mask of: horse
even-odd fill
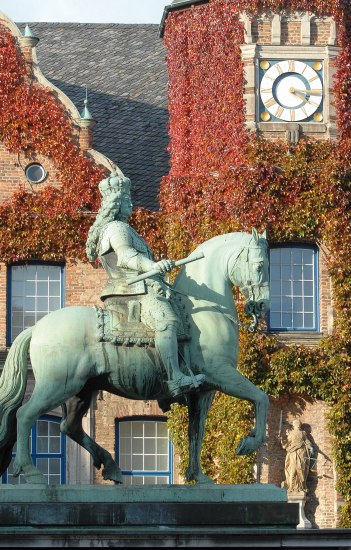
[[[29,439],[32,426],[39,417],[58,406],[62,407],[63,415],[60,430],[90,452],[95,467],[102,470],[104,479],[122,483],[121,470],[111,455],[84,432],[81,421],[98,389],[135,400],[157,400],[164,410],[173,402],[182,402],[188,405],[189,462],[186,472],[186,480],[198,483],[214,483],[201,469],[201,450],[206,418],[216,391],[253,402],[255,411],[255,424],[253,430],[240,441],[236,454],[248,454],[258,449],[265,441],[268,396],[237,370],[239,321],[233,295],[233,285],[240,289],[246,300],[246,309],[254,318],[263,317],[269,308],[268,249],[266,237],[253,229],[252,233],[236,232],[217,236],[201,244],[192,254],[203,255],[202,259],[182,266],[172,287],[173,296],[178,296],[188,321],[188,341],[183,344],[183,354],[180,358],[182,370],[204,375],[205,379],[201,386],[175,398],[170,395],[163,372],[160,358],[152,345],[117,345],[99,340],[96,309],[86,306],[72,306],[57,310],[40,319],[35,326],[24,330],[14,341],[7,357],[0,381],[0,473],[5,471],[11,460],[13,446],[17,442],[16,457],[13,466],[13,475],[23,474],[27,483],[46,483],[45,478],[32,462],[29,450]],[[29,400],[23,404],[27,378],[28,349],[35,379],[35,387]]]

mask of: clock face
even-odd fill
[[[314,62],[312,66],[304,62],[295,60],[284,60],[282,61],[262,61],[260,65],[263,74],[261,79],[259,92],[261,101],[260,116],[261,120],[266,121],[270,120],[277,121],[304,121],[308,120],[320,122],[323,118],[322,111],[323,88],[322,77],[322,63],[318,62]]]

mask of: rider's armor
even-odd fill
[[[109,308],[109,299],[114,296],[138,296],[141,303],[141,321],[155,332],[155,345],[160,355],[168,376],[168,385],[171,395],[176,396],[183,392],[189,391],[202,382],[204,377],[202,375],[192,376],[185,375],[179,370],[178,357],[177,332],[179,321],[169,301],[169,292],[161,277],[158,276],[128,285],[128,281],[141,273],[154,269],[155,264],[152,259],[152,254],[146,243],[130,225],[121,221],[112,221],[107,224],[103,231],[99,246],[99,257],[109,277],[100,298],[106,303],[106,307]],[[111,239],[113,239],[114,247],[112,247]]]

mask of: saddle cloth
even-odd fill
[[[97,318],[98,341],[103,342],[108,342],[121,345],[155,346],[155,332],[143,323],[141,321],[141,313],[142,301],[133,296],[120,296],[107,298],[104,302],[106,309],[95,306]],[[184,341],[189,340],[189,331],[190,327],[185,315],[184,308],[181,303],[181,296],[173,297],[170,299],[174,311],[180,321],[177,335],[178,341]]]

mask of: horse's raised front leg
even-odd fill
[[[243,438],[236,449],[236,455],[246,455],[260,448],[264,442],[266,437],[266,426],[269,401],[268,396],[251,382],[244,376],[230,365],[216,368],[211,374],[206,373],[206,379],[222,392],[231,396],[249,401],[253,403],[255,407],[255,426],[249,435]]]
[[[189,464],[186,473],[186,481],[195,481],[198,483],[213,483],[212,479],[204,474],[201,467],[201,451],[205,428],[205,424],[209,409],[212,403],[215,392],[211,391],[209,392],[202,392],[190,393],[188,396],[188,407],[189,423],[188,427],[189,449]]]
[[[87,450],[92,456],[94,466],[99,470],[103,464],[102,476],[106,480],[110,480],[120,484],[122,483],[122,476],[121,471],[109,452],[100,446],[84,432],[82,425],[82,419],[89,407],[92,397],[92,392],[83,390],[80,394],[71,398],[67,403],[67,413],[60,426],[62,432],[67,434],[73,440]]]

